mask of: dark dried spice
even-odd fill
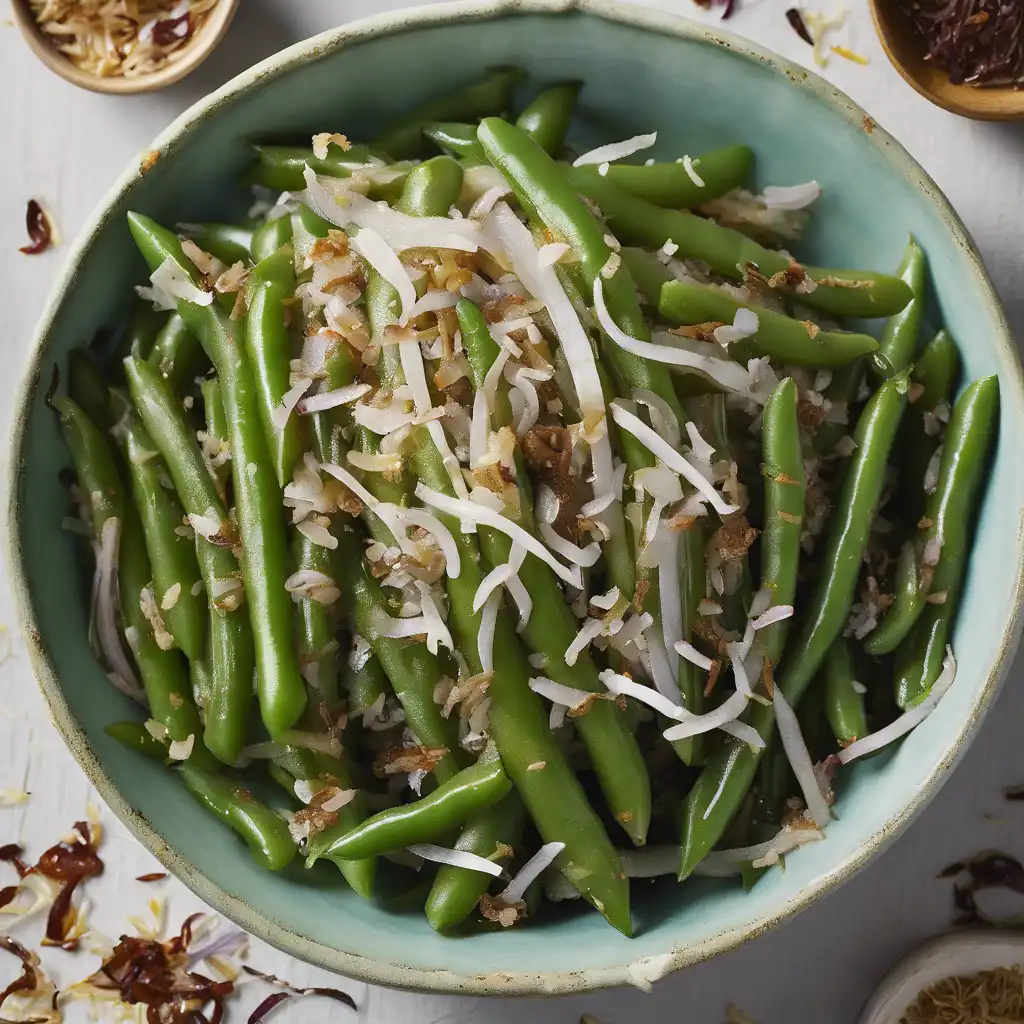
[[[938,874],[939,879],[964,877],[963,883],[954,883],[953,894],[954,909],[959,913],[951,922],[955,925],[998,925],[1012,923],[992,919],[980,910],[975,898],[978,893],[990,889],[1004,889],[1024,896],[1024,866],[1017,859],[997,851],[989,851],[950,865]]]
[[[695,0],[696,5],[710,11],[716,5],[723,7],[722,20],[726,20],[734,14],[738,6],[738,0]]]
[[[44,944],[60,945],[70,950],[77,946],[78,939],[68,939],[73,894],[78,885],[87,878],[101,874],[104,866],[93,844],[89,825],[85,822],[77,822],[74,828],[81,838],[81,842],[62,842],[52,847],[43,854],[33,870],[45,876],[65,883],[52,906],[48,916]]]
[[[223,1018],[223,1001],[235,988],[231,981],[216,981],[187,969],[193,922],[204,915],[196,914],[186,919],[178,935],[165,942],[124,935],[97,972],[87,982],[97,989],[117,992],[120,999],[130,1005],[142,1004],[147,1007],[146,1017],[148,1024],[218,1024]],[[203,1012],[209,1003],[212,1007],[209,1017]]]
[[[27,206],[26,217],[26,226],[28,235],[31,240],[30,244],[20,247],[19,251],[24,254],[32,255],[43,253],[52,243],[52,228],[48,216],[38,202],[34,199],[30,199]]]
[[[50,383],[44,397],[46,404],[50,405],[60,383],[59,366],[55,363],[52,370]]]
[[[136,881],[147,883],[155,882],[163,880],[169,876],[164,872],[153,872],[137,876]]]
[[[356,1011],[357,1005],[351,996],[341,990],[319,986],[299,988],[273,975],[261,972],[247,965],[241,967],[245,972],[266,982],[284,989],[282,992],[273,993],[263,1000],[248,1018],[248,1024],[260,1024],[273,1009],[288,999],[297,996],[318,995],[341,1003]]]
[[[1024,801],[1024,785],[1005,788],[1004,793],[1005,800],[1012,801]]]
[[[795,7],[786,10],[786,17],[788,22],[801,39],[813,47],[813,39],[810,34],[799,9]]]
[[[967,83],[975,85],[1024,85],[1024,3],[1019,0],[912,0],[906,7],[912,24],[926,44],[925,60],[945,69],[953,84]]]
[[[152,39],[155,44],[159,46],[167,47],[188,39],[194,30],[194,24],[190,14],[186,13],[177,18],[165,19],[156,22],[153,27]]]

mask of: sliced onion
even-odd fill
[[[424,293],[411,307],[406,320],[402,322],[402,326],[409,320],[415,319],[422,314],[428,312],[435,312],[440,310],[454,307],[458,303],[459,295],[445,290],[431,290]]]
[[[311,396],[300,401],[297,406],[297,410],[300,415],[305,415],[324,411],[354,402],[372,390],[371,385],[364,383],[357,383]]]
[[[713,358],[681,348],[653,343],[634,338],[622,331],[610,316],[604,299],[602,279],[597,275],[594,285],[594,305],[598,321],[604,331],[621,347],[633,354],[655,361],[694,370],[701,373],[725,389],[746,396],[750,393],[750,377],[748,371],[731,360]]]
[[[489,411],[494,411],[498,384],[503,373],[505,364],[511,354],[505,349],[501,349],[485,376],[483,390],[486,397]]]
[[[858,739],[839,752],[838,758],[841,763],[846,764],[858,758],[877,751],[910,731],[932,713],[955,679],[957,670],[957,663],[951,647],[947,645],[942,671],[923,700],[882,729]]]
[[[380,235],[371,228],[361,227],[359,231],[350,238],[351,245],[394,290],[399,296],[401,312],[399,321],[404,323],[417,300],[416,290],[404,266],[396,253]]]
[[[538,421],[540,413],[540,404],[536,387],[532,380],[525,376],[523,367],[515,366],[510,382],[515,390],[523,397],[523,410],[515,424],[515,433],[518,438],[522,438]],[[514,367],[512,363],[506,363],[506,379],[509,378],[509,369]]]
[[[678,448],[681,442],[680,426],[676,414],[666,400],[649,389],[643,388],[632,388],[632,394],[633,400],[648,407],[652,424],[655,430],[665,438],[673,448]]]
[[[652,688],[639,683],[610,669],[605,669],[599,673],[600,680],[611,694],[630,696],[672,720],[682,720],[686,711],[679,705]]]
[[[542,676],[530,678],[528,685],[531,690],[541,696],[555,703],[571,709],[583,705],[594,697],[592,692],[568,686]]]
[[[446,848],[428,843],[410,844],[406,849],[411,853],[427,861],[484,873],[497,877],[501,875],[503,870],[501,865],[469,852]]]
[[[630,433],[671,469],[681,475],[704,496],[720,514],[726,515],[738,510],[737,506],[731,505],[724,500],[709,480],[698,472],[685,458],[638,418],[614,401],[611,407],[613,419],[623,429]]]
[[[491,594],[485,603],[481,614],[477,640],[478,655],[483,673],[493,672],[493,649],[496,624],[501,605],[501,595],[499,591]]]
[[[411,390],[416,412],[421,415],[425,413],[431,408],[431,400],[421,353],[419,342],[414,339],[400,341],[399,348],[402,368],[406,383]]]
[[[563,580],[578,589],[582,587],[582,575],[578,566],[568,568],[555,558],[542,542],[511,520],[479,503],[465,499],[455,499],[427,487],[421,482],[416,485],[415,494],[423,503],[455,516],[464,522],[493,527],[504,533],[528,551],[542,560]]]
[[[500,893],[498,898],[504,902],[509,904],[521,901],[528,887],[545,870],[552,864],[565,847],[565,842],[551,842],[542,846],[540,850],[527,861],[505,889]]]
[[[619,160],[655,145],[657,141],[657,131],[649,134],[641,134],[619,142],[604,145],[591,150],[578,157],[573,163],[573,167],[611,162]]]
[[[311,378],[306,377],[301,379],[283,395],[281,401],[274,409],[271,416],[273,426],[278,430],[284,430],[293,411],[306,391],[312,386],[313,382]]]
[[[821,194],[821,189],[816,181],[812,180],[808,182],[792,186],[765,186],[761,197],[766,207],[770,209],[787,210],[800,210],[812,204]]]
[[[147,700],[133,667],[122,647],[117,621],[117,608],[119,603],[118,570],[121,529],[121,520],[117,517],[108,517],[101,528],[99,549],[97,554],[93,588],[96,627],[100,648],[110,668],[112,680],[119,690],[146,707]]]
[[[786,754],[799,785],[812,819],[819,828],[824,828],[831,818],[829,806],[821,790],[795,713],[783,694],[781,686],[774,685],[773,704],[780,737]]]

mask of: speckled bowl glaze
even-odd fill
[[[731,36],[671,16],[605,0],[554,3],[501,1],[424,7],[354,23],[288,49],[239,77],[180,117],[121,177],[78,239],[42,316],[15,421],[10,482],[10,563],[23,625],[38,676],[61,732],[103,797],[145,845],[204,900],[248,930],[297,957],[370,982],[449,992],[502,994],[567,993],[626,983],[643,984],[733,947],[819,899],[878,853],[927,803],[964,751],[996,694],[1018,637],[1024,485],[1013,440],[1024,436],[1024,400],[1019,363],[998,300],[965,229],[931,180],[900,146],[844,95],[809,73]],[[825,189],[802,254],[837,265],[894,267],[910,231],[929,253],[935,285],[931,320],[944,323],[962,340],[966,378],[998,372],[1002,382],[1001,444],[991,474],[955,640],[961,666],[959,678],[936,712],[896,750],[849,771],[827,841],[803,849],[746,894],[737,886],[703,881],[635,884],[635,939],[627,940],[582,907],[529,928],[453,941],[433,934],[420,913],[394,914],[339,887],[313,887],[297,873],[274,877],[257,869],[240,843],[202,811],[168,772],[118,747],[101,731],[107,722],[136,713],[109,685],[87,646],[86,578],[59,523],[67,504],[57,474],[69,461],[44,397],[54,364],[63,364],[69,349],[121,315],[132,285],[145,277],[125,224],[125,211],[135,208],[166,222],[217,218],[245,209],[233,183],[247,162],[246,142],[266,136],[307,136],[326,127],[359,139],[417,97],[443,90],[501,62],[528,67],[534,85],[575,76],[586,81],[576,141],[588,145],[658,128],[660,154],[670,158],[742,139],[757,149],[759,182],[792,183],[815,177]]]

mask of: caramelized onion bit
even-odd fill
[[[52,226],[46,213],[36,199],[30,199],[27,204],[26,219],[27,232],[32,242],[19,248],[20,253],[31,255],[40,254],[50,247],[52,240]]]
[[[341,1003],[356,1011],[357,1005],[352,997],[339,989],[318,986],[299,988],[273,975],[261,972],[247,965],[243,965],[243,970],[248,974],[285,990],[270,994],[249,1016],[247,1024],[260,1024],[273,1009],[288,999],[295,996],[318,995]]]

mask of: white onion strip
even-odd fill
[[[370,265],[398,293],[401,310],[401,323],[407,319],[417,300],[416,289],[398,255],[378,233],[369,227],[362,227],[351,239],[351,245]]]
[[[657,457],[661,459],[670,469],[679,474],[701,493],[722,516],[739,510],[737,506],[732,505],[725,501],[710,481],[696,470],[685,458],[635,415],[616,402],[612,402],[611,409],[613,418],[620,427],[634,436]]]
[[[478,655],[481,665],[482,672],[489,673],[493,671],[493,653],[494,637],[497,619],[501,606],[501,592],[493,592],[485,603],[481,615],[477,641]]]
[[[430,533],[435,539],[445,558],[447,576],[454,579],[459,577],[461,570],[461,560],[457,544],[450,530],[432,513],[425,509],[410,507],[399,510],[407,525],[418,526]]]
[[[713,659],[704,655],[688,642],[684,640],[677,642],[674,646],[676,651],[681,657],[700,668],[709,672],[715,663]]]
[[[306,415],[331,409],[356,401],[371,390],[371,385],[364,383],[358,383],[349,385],[333,390],[310,396],[300,401],[296,408],[299,415]]]
[[[293,411],[306,391],[312,386],[313,382],[311,378],[306,377],[301,379],[283,395],[281,401],[274,409],[271,415],[272,425],[278,430],[284,429]]]
[[[650,687],[639,683],[610,669],[605,669],[599,673],[599,678],[611,694],[630,696],[673,720],[682,720],[686,713],[682,707]]]
[[[571,687],[542,676],[529,678],[529,689],[555,703],[571,709],[579,706],[594,696],[592,692]]]
[[[812,819],[819,828],[824,828],[831,819],[830,809],[818,783],[814,768],[795,713],[782,692],[781,686],[774,685],[773,704],[780,737],[786,754],[802,792]]]
[[[455,499],[427,487],[421,482],[416,485],[415,494],[423,503],[453,515],[464,521],[492,527],[504,533],[530,553],[541,559],[564,581],[578,589],[582,589],[582,576],[578,566],[568,568],[555,558],[543,543],[508,518],[477,502],[464,499]]]
[[[856,740],[838,753],[840,763],[845,764],[880,749],[909,732],[930,715],[954,681],[957,669],[957,663],[951,647],[947,645],[942,671],[929,692],[922,702],[909,710],[882,729]]]
[[[134,670],[123,649],[117,624],[118,588],[118,570],[121,521],[118,517],[110,517],[104,521],[100,534],[100,543],[96,561],[95,579],[93,588],[97,633],[101,650],[111,670],[111,680],[119,690],[143,705],[147,706],[147,699]]]
[[[770,608],[752,620],[752,626],[755,631],[758,631],[785,619],[792,617],[794,613],[794,607],[791,605],[778,605]]]
[[[506,903],[515,903],[521,900],[530,884],[545,870],[550,866],[565,847],[565,842],[552,842],[543,845],[539,851],[527,861],[505,889],[500,893],[498,898]]]
[[[417,843],[405,847],[409,852],[427,861],[484,873],[497,877],[501,875],[503,869],[499,864],[469,852],[446,848],[428,843]]]
[[[598,274],[594,284],[594,305],[598,321],[604,331],[621,347],[631,353],[650,360],[694,370],[703,374],[727,390],[747,396],[750,390],[750,376],[746,369],[731,360],[714,358],[684,349],[640,340],[627,334],[619,328],[611,317],[604,299],[602,278]]]
[[[641,134],[619,142],[604,145],[591,150],[576,158],[573,163],[573,167],[595,164],[600,164],[619,160],[655,145],[657,140],[657,131],[649,134]]]

